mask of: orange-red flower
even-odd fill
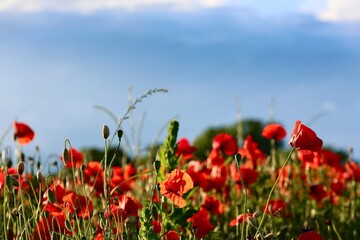
[[[230,135],[226,133],[220,133],[215,136],[212,141],[212,148],[216,150],[221,150],[222,152],[223,153],[227,155],[234,155],[237,151],[237,144],[234,138]]]
[[[246,167],[240,167],[240,171],[242,178],[243,181],[246,186],[250,186],[249,185],[257,182],[259,176],[259,172],[253,169]],[[236,181],[242,187],[241,179],[236,166],[233,162],[230,166],[230,171],[232,179]]]
[[[64,204],[63,204],[66,211],[67,212],[75,213],[79,217],[86,218],[86,219],[92,216],[93,208],[92,200],[81,195],[79,195],[73,192],[71,192],[63,196],[62,200]]]
[[[273,215],[275,215],[279,213],[282,215],[286,214],[285,213],[286,206],[285,202],[281,199],[275,199],[277,200],[273,200],[269,201],[268,208],[267,206],[266,213]],[[263,207],[263,211],[265,211],[265,204]]]
[[[244,218],[244,214],[241,214],[231,221],[229,225],[232,226],[236,226],[247,221],[249,217],[253,217],[253,214],[251,213],[247,213]]]
[[[216,215],[220,215],[224,212],[224,208],[222,203],[213,196],[206,196],[204,204],[200,207],[204,208],[210,212],[211,212]]]
[[[165,234],[165,239],[168,240],[179,240],[179,237],[177,232],[173,230],[171,230]]]
[[[83,155],[81,152],[74,148],[70,148],[68,151],[68,157],[65,161],[61,155],[60,160],[64,162],[66,168],[79,168],[83,163]]]
[[[190,160],[194,158],[193,152],[194,152],[197,150],[196,147],[190,145],[189,140],[185,138],[181,138],[178,143],[177,148],[176,156],[183,156],[181,157],[185,160]]]
[[[318,138],[316,134],[313,130],[306,126],[299,120],[295,122],[295,124],[289,143],[291,146],[298,150],[302,151],[304,150],[317,152],[318,151],[322,148],[323,142],[320,138]]]
[[[206,209],[202,208],[199,208],[201,209],[190,218],[187,220],[192,221],[192,227],[195,233],[196,237],[200,239],[203,238],[211,231],[216,227],[212,225],[209,220],[210,216]]]
[[[186,201],[182,196],[183,194],[187,192],[191,189],[193,188],[193,182],[190,176],[185,172],[179,169],[175,169],[170,173],[166,175],[166,180],[162,182],[160,182],[160,193],[169,199],[177,206],[181,208],[186,206]]]
[[[96,190],[98,194],[103,192],[104,190],[103,181],[104,175],[104,171],[102,168],[100,163],[96,161],[92,161],[90,162],[89,162],[84,171],[84,182],[95,189]]]
[[[319,202],[323,199],[327,197],[328,195],[323,186],[319,184],[315,184],[315,185],[310,186],[310,197],[318,202]]]
[[[310,231],[306,231],[300,234],[300,235],[297,240],[322,240],[322,239],[321,235],[316,232],[312,230]]]
[[[263,165],[265,162],[265,155],[258,147],[259,144],[257,142],[253,141],[253,137],[249,134],[245,139],[243,146],[243,148],[238,149],[238,152],[242,157],[246,159],[246,166],[247,166],[254,169],[259,165]]]
[[[274,124],[269,124],[264,127],[262,132],[262,136],[267,139],[274,139],[277,141],[279,141],[283,139],[286,135],[286,131],[282,125],[273,123]]]
[[[33,130],[25,123],[16,122],[15,120],[14,125],[14,139],[17,140],[20,145],[25,145],[31,142],[34,138],[35,134]]]

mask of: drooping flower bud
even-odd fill
[[[153,165],[154,165],[154,170],[155,168],[156,172],[158,172],[161,166],[161,162],[158,160],[156,160]]]
[[[24,173],[25,169],[25,163],[22,161],[20,161],[17,166],[17,171],[19,175],[22,175]]]
[[[102,135],[104,139],[107,139],[109,137],[110,133],[109,127],[107,125],[103,125],[102,130]]]
[[[118,138],[120,142],[123,135],[123,132],[120,128],[117,132]]]
[[[64,162],[65,166],[68,160],[69,154],[67,148],[64,148],[62,154],[62,158]]]

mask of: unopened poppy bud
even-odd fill
[[[37,164],[37,169],[41,169],[41,165],[42,165],[40,161],[38,161]]]
[[[235,160],[238,166],[239,165],[240,165],[242,157],[241,154],[237,153],[236,155],[235,153]]]
[[[13,186],[14,188],[12,179],[8,174],[5,178],[5,180],[6,186],[9,192],[13,192]]]
[[[82,172],[84,172],[86,167],[85,165],[81,165],[80,170]]]
[[[67,219],[66,218],[65,225],[67,229],[67,230],[72,231],[71,224],[69,220]]]
[[[38,181],[42,181],[42,179],[43,175],[42,175],[41,171],[38,171],[37,173],[37,177]]]
[[[48,190],[48,198],[51,204],[54,204],[56,200],[55,197],[54,193],[49,189]]]
[[[110,133],[109,127],[107,125],[103,125],[102,130],[102,135],[104,139],[107,139],[109,137]]]
[[[152,218],[156,221],[158,220],[158,212],[157,208],[153,205],[151,210],[152,214]]]
[[[259,211],[258,211],[254,213],[253,212],[253,217],[256,218],[257,218],[263,215],[263,212]]]
[[[19,175],[22,175],[24,173],[25,169],[25,163],[22,161],[20,161],[17,166],[17,171]]]
[[[157,159],[154,163],[154,168],[156,171],[157,172],[158,172],[161,166],[161,162],[158,160]]]
[[[62,157],[65,164],[67,163],[68,158],[69,154],[67,148],[64,148],[62,153]]]
[[[118,138],[120,142],[123,135],[123,132],[120,128],[117,132]]]
[[[252,226],[255,228],[257,228],[258,224],[257,220],[255,220],[257,219],[250,216],[247,218],[247,222]]]
[[[11,159],[8,159],[6,162],[7,168],[11,168],[12,167],[12,163],[13,163]]]
[[[50,216],[50,212],[49,211],[45,211],[45,213],[44,214],[46,219],[48,219]]]

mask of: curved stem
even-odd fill
[[[271,196],[281,176],[283,171],[291,156],[294,150],[294,148],[292,148],[289,153],[285,161],[282,166],[277,178],[271,189],[267,199],[266,206],[265,204],[265,209],[262,216],[260,221],[259,226],[255,234],[255,236],[257,235],[261,228],[265,217],[267,208],[268,208],[269,202],[271,198]]]
[[[246,213],[247,197],[247,191],[246,186],[241,173],[240,168],[240,160],[237,159],[237,155],[235,155],[235,157],[237,168],[244,191],[244,203],[243,216],[245,220],[246,218]],[[242,223],[241,234],[241,240],[245,239],[244,238],[244,234],[245,224],[246,222],[244,221],[243,225]]]

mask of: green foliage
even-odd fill
[[[157,239],[157,235],[155,233],[153,229],[152,222],[152,217],[151,208],[148,206],[142,208],[139,218],[140,223],[139,238],[140,240],[153,239]]]
[[[159,173],[159,174],[161,178],[161,174],[165,174],[166,172],[170,172],[176,168],[178,164],[179,157],[176,156],[177,146],[177,136],[179,128],[179,124],[178,121],[174,120],[172,122],[171,120],[168,130],[168,134],[165,140],[158,153],[160,159],[161,165],[161,169]]]

